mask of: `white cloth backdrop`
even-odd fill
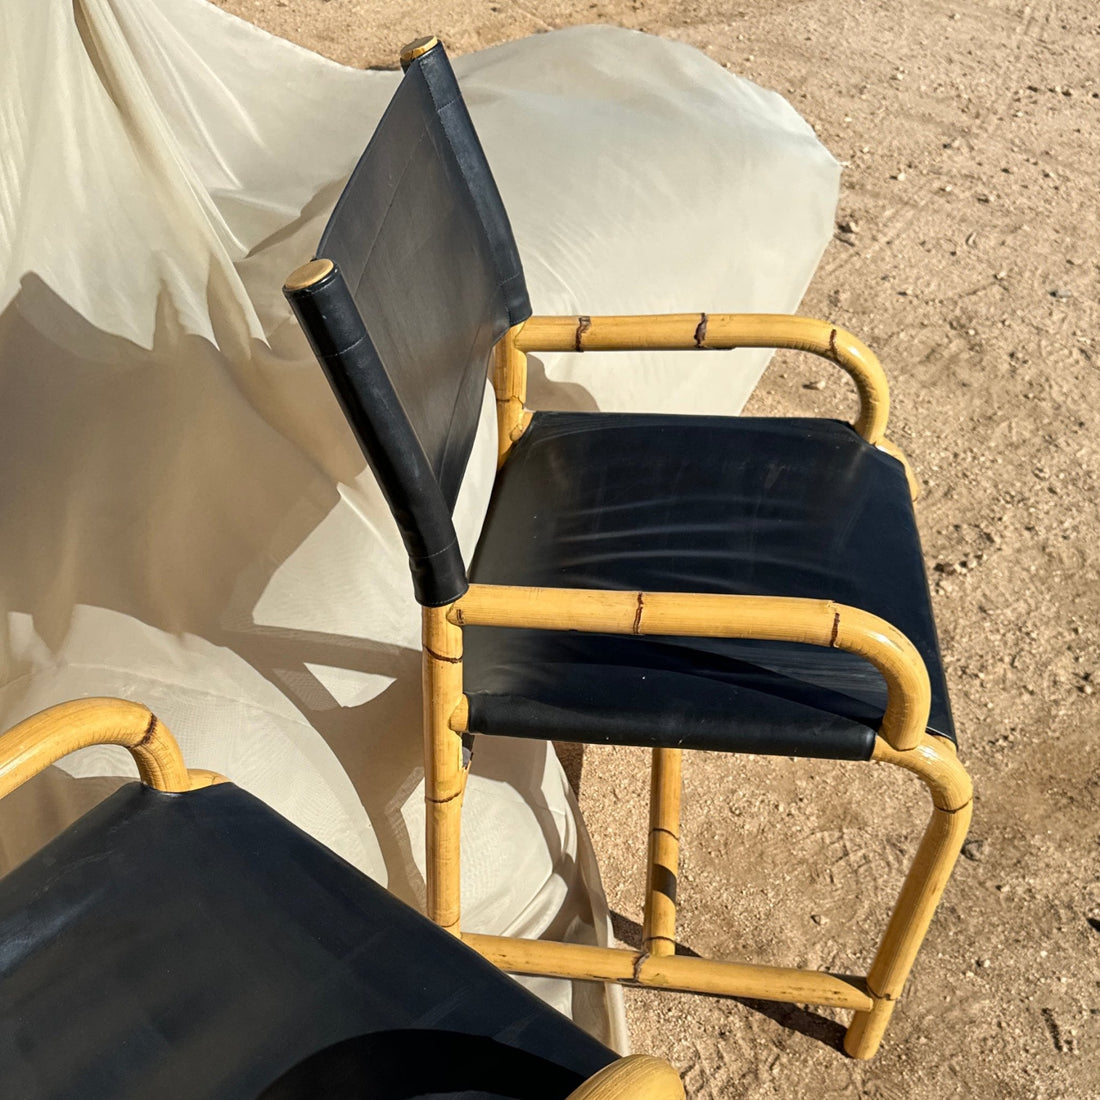
[[[179,738],[189,763],[223,772],[408,900],[423,898],[418,618],[400,542],[370,474],[279,293],[284,275],[310,256],[331,206],[400,76],[345,69],[194,0],[6,0],[0,9],[0,292],[0,728],[63,699],[96,693],[134,698],[152,706]],[[831,232],[840,168],[782,98],[728,74],[692,48],[617,29],[584,27],[540,36],[458,59],[455,66],[513,218],[537,313],[794,310]],[[591,850],[554,754],[543,743],[480,739],[465,812],[464,921],[471,929],[605,941],[608,916]],[[730,356],[551,359],[534,366],[533,404],[738,412],[767,358],[750,351]],[[93,777],[129,774],[119,749],[78,753],[7,805],[0,823],[0,856],[10,865],[111,785]],[[625,1044],[616,999],[598,988],[534,981],[539,991],[611,1043]],[[494,468],[490,401],[456,518],[467,549],[479,528]]]

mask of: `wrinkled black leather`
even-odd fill
[[[0,882],[0,1093],[15,1100],[162,1098],[166,1100],[303,1100],[307,1097],[353,1095],[382,1100],[420,1096],[560,1099],[616,1056],[467,948],[243,791],[229,784],[180,795],[165,795],[135,783],[124,787]]]
[[[772,419],[581,413],[537,413],[501,469],[470,575],[476,583],[792,596],[829,599],[877,614],[906,633],[925,659],[932,685],[931,732],[955,738],[915,521],[902,467],[896,460],[866,443],[844,423],[819,419]],[[886,703],[885,683],[870,663],[836,649],[744,640],[630,637],[546,631],[466,628],[465,679],[472,732],[594,742],[663,745],[845,759],[867,758]]]
[[[531,316],[526,287],[510,224],[445,53],[439,45],[413,62],[337,203],[316,253],[334,262],[337,272],[306,290],[287,293],[387,497],[405,539],[419,603],[438,607],[457,598],[466,588],[465,569],[455,541],[451,515],[476,433],[491,349],[507,328]]]

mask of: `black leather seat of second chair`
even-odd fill
[[[933,691],[930,730],[954,738],[953,728],[913,511],[901,463],[862,440],[847,424],[823,419],[783,419],[537,412],[498,473],[489,513],[471,569],[471,581],[486,584],[808,597],[851,604],[893,623],[915,643],[929,671]],[[869,758],[887,698],[883,678],[867,660],[836,649],[760,640],[644,637],[473,627],[466,631],[465,665],[471,729],[481,732],[570,740],[851,759]]]
[[[514,1097],[560,1100],[616,1056],[477,955],[244,791],[229,783],[183,794],[166,794],[135,783],[124,787],[0,882],[0,1094],[21,1100],[55,1100],[60,1097],[238,1100],[370,1097],[374,1100],[407,1100],[411,1097],[486,1100]]]

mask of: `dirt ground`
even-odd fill
[[[845,163],[837,230],[802,308],[856,331],[880,353],[893,382],[892,438],[908,452],[924,485],[918,511],[966,766],[978,789],[972,834],[878,1058],[859,1064],[839,1054],[840,1016],[783,1006],[627,991],[634,1048],[670,1057],[694,1098],[857,1097],[908,1100],[956,1095],[1084,1100],[1100,1097],[1100,796],[1095,747],[1100,680],[1098,555],[1100,240],[1096,199],[1100,146],[1100,22],[1094,0],[915,0],[737,0],[552,0],[533,5],[445,0],[219,0],[226,9],[346,64],[391,66],[401,43],[432,30],[456,53],[571,24],[608,21],[691,43],[733,71],[784,93]],[[697,952],[863,972],[926,814],[918,782],[881,767],[694,755],[686,762],[681,944]],[[589,750],[571,766],[623,940],[637,940],[643,874],[638,857],[645,786],[642,752]],[[775,360],[747,411],[847,413],[854,401],[840,376],[786,354]]]

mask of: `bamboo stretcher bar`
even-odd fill
[[[464,933],[463,940],[499,967],[509,972],[614,982],[713,995],[740,996],[799,1004],[817,1004],[868,1012],[874,1004],[861,979],[835,975],[824,972],[710,960],[687,956],[654,956],[632,950]]]
[[[865,344],[846,330],[821,320],[781,314],[717,314],[696,313],[643,316],[610,316],[532,317],[514,332],[513,342],[520,351],[727,350],[743,347],[783,348],[808,352],[833,362],[851,375],[860,396],[860,413],[852,427],[868,442],[877,445],[885,434],[889,413],[889,386],[879,360]]]
[[[69,753],[98,744],[113,744],[126,748],[136,761],[141,779],[147,785],[166,792],[188,792],[192,784],[177,744],[171,734],[145,706],[113,698],[85,698],[53,706],[26,719],[0,736],[0,798]]]
[[[879,733],[897,751],[906,751],[920,744],[927,724],[931,695],[927,672],[919,653],[906,637],[887,622],[859,609],[825,600],[783,597],[684,593],[665,593],[474,585],[451,607],[448,617],[456,626],[504,626],[644,635],[673,635],[703,637],[738,637],[812,644],[846,650],[868,659],[882,674],[888,686],[888,702]]]

